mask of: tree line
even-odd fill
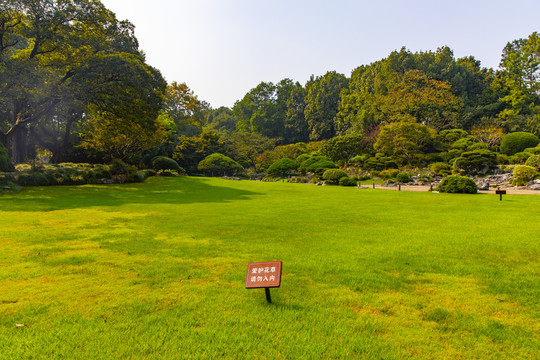
[[[0,141],[7,150],[11,163],[26,162],[45,152],[55,162],[107,162],[117,158],[134,164],[149,165],[158,155],[174,158],[189,172],[197,172],[198,163],[213,153],[225,154],[250,171],[259,172],[280,158],[295,158],[303,152],[317,152],[326,144],[355,142],[355,151],[339,150],[344,163],[360,153],[391,157],[402,164],[418,165],[429,162],[417,154],[437,153],[437,133],[459,129],[494,149],[505,133],[524,132],[540,135],[540,39],[536,31],[526,38],[511,41],[503,48],[499,70],[485,68],[472,56],[456,59],[447,45],[434,51],[413,52],[403,48],[374,63],[357,67],[349,77],[334,71],[310,78],[304,85],[287,78],[277,83],[261,82],[230,108],[222,107],[215,109],[202,100],[184,83],[167,84],[159,71],[147,64],[144,54],[139,48],[132,23],[118,19],[98,1],[82,0],[14,0],[0,3]]]

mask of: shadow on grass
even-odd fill
[[[179,177],[181,178],[150,178],[145,183],[114,185],[55,186],[51,187],[40,187],[26,188],[22,192],[8,196],[0,197],[0,209],[10,211],[52,211],[99,206],[99,207],[118,206],[129,204],[175,204],[208,203],[221,203],[242,200],[249,200],[251,196],[261,195],[261,193],[238,189],[232,187],[211,185],[209,179],[199,178]]]

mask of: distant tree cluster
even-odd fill
[[[437,172],[463,174],[490,171],[498,165],[512,163],[524,165],[534,155],[540,130],[540,38],[536,32],[525,38],[509,42],[503,50],[499,70],[486,69],[472,56],[456,59],[449,47],[415,53],[403,48],[378,61],[354,69],[349,77],[331,70],[322,76],[312,76],[304,85],[286,78],[277,83],[261,82],[230,108],[213,109],[184,83],[166,83],[158,70],[148,65],[135,37],[133,24],[119,20],[98,0],[13,0],[0,4],[0,170],[6,171],[15,164],[46,157],[54,163],[69,161],[102,163],[117,159],[145,168],[184,170],[189,174],[226,175],[241,172],[252,175],[288,176],[294,174],[316,173],[322,176],[327,169],[355,167],[368,171],[389,171],[394,168],[434,168]],[[330,171],[331,182],[338,183],[338,171]]]

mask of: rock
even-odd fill
[[[485,179],[481,179],[477,182],[478,190],[489,190],[490,188],[490,184],[489,180]]]
[[[535,184],[537,183],[530,185],[527,187],[529,190],[540,190],[540,184]]]
[[[11,187],[7,186],[5,186],[4,185],[3,190],[11,190]]]

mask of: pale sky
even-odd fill
[[[180,0],[101,0],[104,5],[115,13],[120,20],[127,19],[136,26],[136,35],[149,64],[159,69],[168,82],[185,82],[200,99],[209,102],[214,109],[223,106],[231,107],[261,81],[276,83],[287,77],[304,85],[311,75],[321,75],[334,70],[349,76],[356,67],[379,60],[405,45],[411,52],[434,50],[447,44],[453,51],[456,58],[472,55],[485,67],[498,68],[503,47],[510,41],[526,37],[535,31],[540,31],[540,0],[445,0],[370,0]]]

